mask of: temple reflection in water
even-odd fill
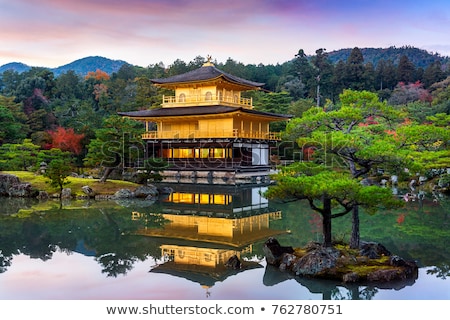
[[[151,270],[151,272],[165,273],[185,278],[207,287],[213,286],[216,281],[222,281],[233,274],[254,268],[264,267],[257,262],[245,261],[241,258],[241,254],[252,255],[254,243],[264,241],[268,238],[286,232],[285,230],[275,230],[270,227],[271,221],[281,219],[281,211],[272,210],[267,199],[261,195],[268,187],[264,185],[220,186],[213,186],[186,184],[175,184],[170,186],[173,191],[164,200],[161,214],[166,223],[160,228],[144,228],[138,231],[139,235],[160,238],[163,262]],[[230,268],[225,266],[226,262],[233,256],[237,256],[244,266],[238,269]],[[141,219],[143,214],[139,212],[133,212],[133,219]]]

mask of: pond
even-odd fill
[[[199,300],[210,299],[233,300],[263,300],[267,299],[290,300],[350,300],[354,299],[423,300],[450,299],[450,198],[443,196],[432,198],[430,194],[416,201],[408,201],[402,210],[380,212],[374,215],[361,213],[361,240],[380,242],[392,252],[408,260],[416,260],[420,267],[417,279],[385,284],[345,284],[333,281],[294,277],[266,265],[262,248],[268,237],[276,237],[282,245],[300,247],[311,241],[321,241],[321,218],[306,203],[300,202],[282,204],[266,200],[259,194],[268,187],[263,185],[244,186],[196,185],[171,185],[173,192],[155,201],[139,200],[69,201],[61,207],[58,201],[41,202],[24,199],[0,198],[0,299],[31,300],[150,300]],[[333,234],[337,240],[347,240],[351,229],[350,216],[333,220]],[[223,266],[232,255],[237,255],[245,266],[237,271]]]

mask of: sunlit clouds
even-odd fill
[[[127,1],[105,0],[18,0],[14,1],[0,0],[0,65],[11,62],[21,62],[34,66],[56,67],[87,56],[102,56],[113,59],[120,59],[136,65],[144,66],[160,62],[168,65],[179,59],[188,62],[199,56],[212,55],[218,62],[224,62],[229,58],[248,64],[273,64],[285,62],[293,58],[300,48],[312,55],[316,49],[324,48],[328,51],[357,47],[381,47],[409,45],[450,56],[450,38],[447,33],[450,28],[450,5],[444,0],[428,2],[418,1],[359,0],[339,1],[318,0],[314,1],[296,0],[269,1],[263,0],[194,1],[190,0],[133,0]]]

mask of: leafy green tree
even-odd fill
[[[340,105],[329,109],[313,108],[304,113],[302,118],[297,118],[290,121],[286,130],[288,137],[296,141],[302,149],[315,148],[313,156],[314,161],[333,170],[347,170],[354,179],[362,179],[377,168],[384,168],[390,167],[391,172],[401,170],[406,167],[412,167],[412,162],[405,163],[409,159],[406,154],[402,154],[396,141],[390,132],[402,114],[389,106],[384,102],[380,102],[376,94],[366,91],[345,90],[340,96]],[[354,205],[352,216],[352,233],[349,245],[354,248],[359,247],[359,215],[358,206]]]
[[[28,73],[28,77],[22,79],[17,87],[16,94],[16,102],[21,102],[23,105],[23,111],[27,118],[26,124],[28,125],[32,133],[39,131],[45,131],[51,129],[56,125],[57,121],[51,109],[49,97],[45,95],[46,93],[51,94],[53,87],[52,73],[48,73],[48,70],[40,68],[32,68]]]
[[[94,72],[90,72],[85,76],[84,81],[84,92],[86,93],[86,97],[92,104],[93,109],[100,115],[104,117],[109,115],[115,112],[111,103],[109,88],[110,82],[110,76],[105,72],[101,70],[97,70]]]
[[[144,146],[140,135],[143,133],[144,129],[143,125],[136,121],[115,115],[112,115],[105,119],[102,124],[95,132],[95,139],[91,140],[88,146],[88,152],[84,160],[85,165],[93,167],[101,167],[105,170],[100,180],[101,182],[105,182],[113,170],[130,166],[135,166],[135,164],[143,159]]]
[[[51,99],[54,97],[54,93],[56,82],[53,72],[46,68],[39,68],[33,67],[31,70],[32,72],[35,71],[35,75],[39,77],[45,81],[45,85],[44,89],[42,93],[47,99]]]
[[[114,80],[117,79],[121,79],[126,82],[131,81],[137,77],[138,73],[137,69],[133,66],[129,64],[123,64],[117,72],[113,74],[111,78]]]
[[[345,80],[346,88],[351,89],[357,90],[361,90],[365,89],[365,80],[364,76],[365,70],[363,54],[359,48],[355,47],[352,50],[347,60],[345,68]]]
[[[311,62],[319,73],[316,76],[316,87],[310,94],[310,98],[315,97],[317,106],[323,105],[326,99],[333,99],[333,84],[332,84],[334,68],[328,58],[328,54],[326,53],[326,49],[322,48],[315,51],[316,55],[311,57]]]
[[[172,76],[184,73],[189,71],[189,69],[184,61],[177,59],[169,66],[168,71],[168,76]]]
[[[281,92],[277,93],[267,93],[257,96],[258,98],[253,103],[258,107],[255,107],[259,110],[267,112],[283,114],[287,114],[291,101],[291,96],[286,92]],[[270,126],[270,130],[276,132],[280,132],[284,129],[286,124],[284,120],[279,122],[271,123]]]
[[[375,89],[376,83],[376,74],[375,69],[372,63],[369,62],[365,64],[364,68],[364,72],[363,76],[364,80],[364,90],[372,91],[372,93]]]
[[[49,149],[43,149],[38,151],[36,157],[36,168],[42,164],[40,163],[44,163],[49,164],[51,161],[56,160],[63,160],[64,162],[72,164],[72,162],[71,153],[67,151],[62,151],[61,149],[57,148],[53,148]]]
[[[140,72],[138,72],[138,76],[145,76],[149,78],[150,79],[160,78],[164,77],[166,73],[166,69],[164,63],[162,62],[158,62],[160,63],[151,64],[146,68]]]
[[[427,117],[427,120],[439,127],[444,127],[448,128],[450,125],[450,114],[443,113],[439,113],[432,116]]]
[[[283,114],[287,113],[292,97],[291,99],[290,95],[286,92],[279,92],[277,93],[264,93],[260,95],[256,96],[254,103],[257,109],[262,111],[274,113],[279,113]]]
[[[0,148],[0,170],[22,170],[26,171],[32,167],[36,166],[37,159],[36,157],[40,148],[39,146],[32,143],[30,139],[24,139],[22,143],[14,144],[3,144]]]
[[[386,89],[393,90],[397,83],[396,67],[392,60],[380,60],[377,65],[376,70],[376,78],[377,86],[374,87],[381,91]]]
[[[294,118],[301,117],[303,114],[305,112],[311,108],[315,106],[315,101],[312,99],[300,99],[291,103],[287,111],[287,114],[291,114]]]
[[[63,189],[66,185],[70,183],[67,178],[71,175],[71,167],[69,163],[63,159],[53,159],[49,164],[44,174],[46,178],[50,179],[50,185],[58,189],[61,195]]]
[[[406,55],[402,55],[400,59],[399,63],[397,67],[397,78],[398,82],[402,82],[406,83],[406,84],[415,82],[416,78],[415,75],[416,69],[414,65],[408,58]]]
[[[24,76],[20,74],[16,71],[10,69],[5,71],[1,74],[2,85],[1,90],[2,95],[4,95],[8,97],[15,97],[17,94],[17,88],[19,84]]]
[[[280,64],[272,65],[267,65],[259,64],[256,66],[250,65],[251,68],[247,67],[249,74],[249,79],[254,81],[259,82],[265,83],[264,88],[270,91],[277,91],[277,87],[279,86],[280,82],[280,78],[284,75],[288,75],[290,67],[285,64],[281,65]]]
[[[123,79],[112,77],[110,81],[109,89],[110,95],[111,93],[111,98],[113,105],[120,106],[120,110],[131,110],[134,105],[134,98],[136,89],[134,85],[131,80],[127,81]]]
[[[427,88],[433,84],[441,81],[445,79],[445,74],[442,68],[442,63],[438,60],[427,66],[427,67],[424,71],[423,78],[423,82],[426,88]]]
[[[31,132],[34,133],[42,131],[52,130],[56,126],[57,120],[54,114],[43,109],[39,109],[31,112],[27,115],[27,119],[26,124],[30,129]]]
[[[301,98],[315,98],[316,96],[317,78],[319,74],[319,70],[313,65],[303,49],[300,49],[293,60],[291,74],[298,78],[303,85],[304,85],[304,89],[307,96]],[[319,66],[323,64],[322,57],[318,57],[316,62]]]
[[[188,66],[189,70],[193,70],[202,67],[202,66],[206,61],[206,59],[204,57],[200,56],[196,56],[193,60],[189,62]]]
[[[48,102],[43,94],[45,90],[46,80],[40,77],[35,76],[33,77],[29,77],[22,79],[17,88],[16,93],[16,98],[18,102],[24,102],[24,112],[27,114],[33,110],[37,110],[43,108],[46,103]]]
[[[136,88],[135,106],[138,109],[155,107],[159,107],[162,101],[162,96],[157,89],[151,82],[148,78],[144,77],[137,77],[134,81]]]
[[[436,106],[437,105],[441,105],[444,107],[442,111],[444,112],[446,111],[449,115],[450,113],[450,76],[445,79],[439,82],[433,84],[429,89],[431,93],[433,98],[432,103],[432,105]]]
[[[0,144],[12,142],[25,138],[25,134],[23,130],[23,125],[16,122],[12,113],[9,109],[0,105]]]
[[[409,150],[409,156],[416,164],[416,171],[425,174],[431,171],[440,169],[444,170],[450,167],[450,116],[446,114],[439,114],[427,117],[428,123],[420,124],[411,123],[399,127],[395,132],[397,141],[402,147]]]
[[[291,97],[295,100],[302,99],[306,96],[305,91],[305,85],[301,82],[299,78],[289,75],[291,76],[288,76],[283,79],[283,83],[280,88],[279,90],[282,91],[288,92]]]
[[[75,99],[83,99],[83,92],[82,81],[81,77],[76,74],[73,70],[70,70],[66,72],[58,76],[58,77],[55,81],[54,96],[57,101],[71,101]]]
[[[72,101],[67,101],[67,104],[56,106],[54,113],[57,118],[60,126],[68,127],[77,128],[77,132],[85,135],[87,141],[88,141],[95,136],[94,132],[95,128],[99,128],[102,124],[103,119],[101,115],[103,113],[96,112],[92,105],[91,101],[87,100],[74,100]]]
[[[26,121],[26,115],[22,112],[20,104],[14,102],[14,97],[6,97],[0,95],[0,145],[4,143],[16,143],[21,141],[26,137],[29,130],[25,123]]]
[[[375,213],[378,209],[393,208],[401,206],[401,202],[393,197],[392,192],[388,189],[376,186],[365,186],[360,183],[347,174],[328,170],[323,166],[311,166],[304,163],[297,163],[290,166],[283,168],[281,172],[273,176],[277,184],[269,187],[264,195],[270,199],[283,199],[283,201],[289,201],[306,200],[314,211],[320,213],[322,217],[323,245],[327,247],[332,246],[332,219],[343,216],[352,211],[354,207],[364,207],[368,213]]]
[[[334,72],[332,80],[334,90],[333,91],[333,97],[337,96],[346,88],[346,64],[343,60],[339,60],[335,66],[334,68]],[[335,101],[333,98],[333,102]]]
[[[231,58],[228,58],[224,65],[220,68],[224,71],[230,74],[240,77],[244,78],[248,78],[246,72],[244,64],[236,61]]]

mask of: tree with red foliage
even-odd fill
[[[81,142],[84,137],[84,134],[76,134],[73,128],[66,129],[62,127],[58,127],[53,131],[48,131],[52,139],[51,148],[56,148],[73,153],[73,154],[77,155],[81,154],[82,146]]]

